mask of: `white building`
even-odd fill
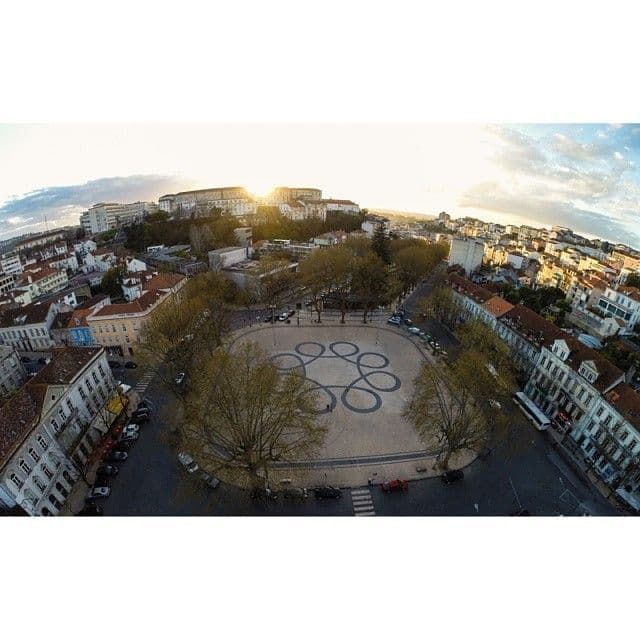
[[[212,208],[216,207],[233,216],[241,216],[255,214],[256,208],[256,203],[243,186],[233,186],[187,191],[164,195],[159,200],[159,208],[167,213],[180,215],[197,214],[207,214]]]
[[[459,265],[463,267],[466,275],[471,275],[482,263],[485,247],[483,242],[470,238],[453,238],[450,245],[450,250],[448,259],[449,265]]]
[[[632,333],[635,327],[640,321],[640,291],[634,287],[621,286],[616,289],[607,287],[604,293],[598,300],[597,307],[604,314],[620,320],[625,323],[621,333]]]
[[[248,259],[249,257],[249,247],[227,247],[214,250],[208,252],[209,266],[210,270],[218,271]]]
[[[73,487],[81,478],[89,457],[98,445],[123,405],[120,399],[103,348],[73,347],[55,352],[52,361],[0,408],[0,509],[6,511],[20,507],[30,516],[57,515],[64,505]]]
[[[141,222],[146,214],[151,213],[158,209],[154,202],[137,202],[128,204],[114,203],[99,203],[94,205],[80,216],[80,223],[87,234],[93,235],[138,222]]]
[[[0,271],[5,274],[18,274],[22,273],[23,269],[19,254],[16,252],[4,253],[0,259]]]
[[[0,320],[0,343],[14,347],[19,351],[40,351],[50,349],[53,345],[50,330],[58,310],[57,304],[31,304],[18,309],[10,309],[4,312]]]
[[[0,399],[21,387],[26,380],[26,371],[14,347],[6,345],[0,345]]]

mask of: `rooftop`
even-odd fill
[[[7,327],[22,326],[44,322],[49,312],[50,304],[31,304],[15,309],[8,309],[2,313],[0,320],[0,327]]]
[[[552,323],[522,304],[515,306],[500,317],[500,321],[508,326],[529,341],[541,346],[548,346],[558,337],[565,335],[559,327]]]
[[[478,285],[455,273],[450,273],[447,277],[449,284],[455,289],[461,293],[473,299],[477,302],[484,303],[494,297],[494,294],[486,289]]]
[[[98,319],[105,316],[135,314],[143,313],[154,305],[167,294],[159,290],[150,290],[145,293],[131,302],[105,305],[88,317],[88,320],[94,319]]]
[[[498,296],[494,296],[482,305],[487,311],[497,318],[503,315],[513,308],[513,305],[507,301],[503,298]]]

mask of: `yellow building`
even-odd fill
[[[162,273],[143,285],[143,294],[131,302],[107,305],[100,308],[86,318],[87,323],[92,332],[95,342],[103,346],[111,353],[115,353],[125,356],[131,356],[135,353],[136,345],[140,343],[141,332],[145,325],[153,316],[156,311],[168,300],[177,295],[180,290],[187,280],[183,275],[171,273]]]

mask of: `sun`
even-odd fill
[[[257,197],[265,196],[272,192],[274,188],[273,184],[267,181],[263,181],[259,180],[252,180],[247,188],[248,191],[253,195]]]

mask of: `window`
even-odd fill
[[[596,412],[596,416],[601,416],[604,410],[602,406],[601,407],[600,406]]]
[[[591,394],[588,394],[584,403],[586,405],[584,406],[589,406],[590,402],[591,402],[592,396]]]
[[[58,433],[60,432],[60,428],[56,419],[52,417],[51,422],[52,426],[55,432]]]
[[[21,479],[14,473],[10,474],[10,479],[19,490],[23,485],[23,483]]]
[[[29,454],[34,461],[34,462],[38,462],[40,458],[40,456],[33,447],[30,447],[29,450]]]
[[[86,400],[87,396],[82,387],[79,387],[79,393],[82,400]]]
[[[43,507],[41,510],[41,514],[44,516],[52,516],[52,514],[50,510],[46,507]]]
[[[85,380],[85,384],[89,392],[91,392],[93,389],[93,387],[91,383],[88,378],[86,379]]]
[[[33,478],[34,484],[39,488],[40,492],[44,492],[46,489],[46,485],[39,476],[34,474]]]
[[[18,465],[22,471],[28,475],[31,471],[31,469],[28,464],[23,460],[25,459],[20,459],[18,463]]]
[[[105,372],[101,364],[99,364],[98,367],[101,377],[105,378]]]
[[[67,399],[66,402],[67,407],[70,413],[74,411],[74,406],[70,399]]]
[[[40,446],[43,450],[43,451],[46,450],[48,445],[45,439],[40,435],[37,436],[37,441]]]
[[[92,376],[95,383],[95,384],[99,384],[99,380],[97,375],[95,371],[93,373],[92,371]]]
[[[50,501],[52,505],[58,509],[59,509],[63,506],[62,505],[52,493],[48,497],[49,503]]]
[[[42,466],[42,470],[46,477],[50,480],[52,479],[53,475],[52,471],[48,468],[46,464],[43,464]]]
[[[628,430],[625,429],[621,434],[620,437],[621,441],[623,441],[624,442],[627,438],[629,434]]]
[[[603,423],[607,426],[609,425],[612,419],[612,418],[611,414],[608,414],[604,420]]]

